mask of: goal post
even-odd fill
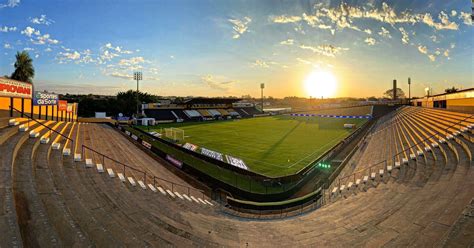
[[[183,141],[184,139],[184,131],[183,129],[175,128],[166,128],[164,129],[165,133],[165,137],[174,141]]]

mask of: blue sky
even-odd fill
[[[149,0],[83,1],[48,1],[0,0],[0,75],[12,74],[15,51],[28,50],[33,58],[36,71],[35,84],[36,88],[59,92],[112,94],[137,87],[131,77],[134,70],[143,71],[144,79],[141,83],[141,89],[158,95],[240,96],[246,94],[259,96],[259,83],[266,83],[266,94],[276,97],[293,96],[308,96],[303,81],[314,70],[330,71],[338,80],[337,96],[381,96],[383,91],[391,87],[391,81],[397,78],[405,92],[407,76],[412,77],[412,95],[422,95],[424,88],[431,87],[438,94],[451,85],[460,88],[474,87],[473,53],[474,35],[470,1],[340,1],[205,1],[197,0],[153,1]]]

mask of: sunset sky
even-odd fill
[[[144,79],[141,83],[141,90],[160,95],[197,96],[240,96],[245,95],[260,96],[259,83],[266,83],[265,94],[275,97],[294,96],[308,97],[304,83],[306,77],[314,71],[323,71],[332,73],[338,82],[335,97],[353,96],[357,97],[378,96],[391,87],[391,81],[396,78],[407,93],[407,77],[412,77],[412,95],[422,96],[425,87],[432,87],[434,93],[442,93],[445,88],[453,86],[460,88],[474,87],[473,60],[474,29],[471,19],[471,1],[288,1],[266,0],[259,1],[149,0],[90,0],[84,1],[68,0],[54,1],[0,0],[0,75],[10,75],[13,70],[14,56],[17,51],[28,50],[33,59],[36,71],[34,82],[37,88],[62,93],[85,93],[108,94],[135,88],[136,84],[131,78],[135,70],[143,71]]]

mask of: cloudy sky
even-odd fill
[[[54,1],[0,0],[0,75],[9,75],[13,70],[14,56],[17,51],[27,50],[33,58],[36,71],[35,84],[37,88],[58,92],[110,94],[137,87],[131,78],[134,70],[141,70],[144,76],[140,89],[161,95],[240,96],[246,94],[259,96],[259,83],[266,83],[266,94],[276,97],[291,96],[307,96],[303,82],[307,75],[316,70],[331,71],[338,80],[337,96],[381,96],[383,91],[391,87],[391,81],[396,78],[407,92],[407,77],[412,77],[412,95],[422,95],[424,87],[432,87],[435,94],[451,86],[461,88],[474,87],[473,60],[474,28],[471,19],[471,1],[289,1],[267,0],[256,1],[152,0],[68,0]]]

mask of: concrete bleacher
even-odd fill
[[[121,165],[106,160],[90,151],[82,152],[82,145],[93,147],[120,161],[130,164],[150,175],[158,175],[191,187],[187,182],[171,173],[162,165],[131,144],[112,128],[101,124],[83,124],[48,121],[42,123],[74,140],[75,144],[35,122],[29,124],[30,130],[37,130],[37,137],[30,137],[29,132],[20,132],[18,126],[3,126],[0,130],[0,234],[0,247],[26,246],[45,247],[58,246],[77,247],[96,246],[100,247],[141,246],[217,247],[268,246],[312,247],[317,246],[344,247],[351,246],[453,246],[471,236],[459,235],[459,228],[465,233],[473,232],[462,217],[466,208],[472,205],[474,194],[474,171],[472,167],[472,133],[467,131],[454,136],[454,132],[471,124],[471,120],[461,121],[468,116],[456,114],[453,118],[446,110],[435,118],[423,108],[403,107],[375,124],[371,137],[366,138],[367,146],[354,156],[353,165],[340,176],[353,176],[329,188],[330,202],[314,212],[287,219],[272,221],[247,220],[230,216],[209,198],[161,183],[154,183],[136,171],[124,170]],[[53,149],[54,144],[70,150],[70,154],[81,153],[82,159],[74,162],[74,156],[64,156],[62,149]],[[383,158],[389,158],[387,164],[372,168],[368,167]],[[48,137],[50,142],[42,143],[40,137]],[[101,164],[103,173],[98,173],[97,164]],[[456,129],[443,130],[456,123]],[[128,181],[129,176],[136,183],[135,187]],[[454,138],[447,140],[446,134],[452,134]],[[417,157],[413,160],[408,156],[413,153]],[[439,143],[440,138],[446,139],[445,143]]]

